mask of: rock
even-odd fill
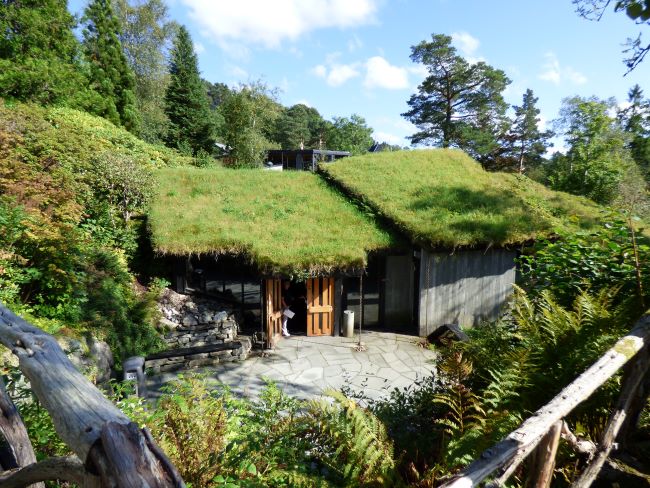
[[[207,311],[202,313],[200,319],[200,323],[207,324],[213,321],[213,314]]]
[[[228,313],[225,311],[221,311],[214,315],[214,316],[213,320],[216,322],[222,322],[227,320],[228,318]]]
[[[114,365],[114,358],[109,345],[103,341],[91,341],[89,348],[90,354],[94,360],[97,370],[97,382],[101,384],[110,380],[112,369]]]
[[[184,317],[181,323],[185,326],[194,326],[198,325],[198,321],[194,315],[187,313]]]
[[[158,328],[161,329],[168,331],[177,329],[179,326],[179,324],[170,320],[166,318],[163,318],[159,320],[158,324]]]

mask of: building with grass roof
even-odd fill
[[[473,325],[496,316],[512,291],[516,270],[515,259],[521,247],[537,239],[593,225],[598,217],[598,206],[584,199],[552,191],[520,175],[487,172],[463,152],[452,150],[427,150],[367,154],[321,165],[319,173],[296,171],[273,172],[256,170],[178,168],[159,170],[158,192],[148,216],[155,250],[177,260],[177,290],[234,297],[272,339],[280,333],[282,280],[291,280],[296,295],[303,294],[307,302],[289,329],[309,335],[338,335],[344,309],[355,311],[357,323],[363,314],[363,326],[427,336],[444,324]]]

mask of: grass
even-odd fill
[[[315,275],[340,270],[352,270],[365,267],[368,251],[391,247],[392,241],[390,235],[376,226],[369,216],[363,214],[353,204],[333,190],[319,176],[306,172],[280,172],[240,169],[227,169],[166,168],[157,171],[159,186],[148,217],[155,249],[165,254],[180,255],[207,253],[244,254],[264,272],[287,275],[304,274]]]
[[[42,107],[30,104],[8,103],[0,99],[0,134],[19,134],[25,139],[20,145],[25,147],[28,153],[24,155],[27,160],[46,158],[63,166],[78,170],[89,164],[92,159],[102,153],[108,151],[128,156],[143,164],[155,167],[188,165],[193,164],[192,158],[181,156],[178,152],[163,146],[146,143],[124,129],[116,126],[105,119],[72,109],[59,107]]]
[[[592,227],[599,219],[599,207],[588,199],[550,190],[524,176],[512,174],[487,172],[462,151],[438,149],[379,153],[342,159],[334,163],[320,166],[326,176],[334,180],[348,193],[357,198],[393,223],[416,243],[432,249],[516,244],[542,237],[549,237],[561,231]]]

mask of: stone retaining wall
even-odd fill
[[[226,315],[226,318],[217,322],[205,323],[188,327],[179,327],[165,334],[164,339],[170,349],[190,347],[197,347],[212,344],[221,344],[234,341],[237,336],[237,323]]]
[[[251,349],[251,341],[249,337],[239,336],[237,340],[228,344],[223,344],[223,349],[207,352],[200,351],[210,347],[197,347],[196,351],[178,350],[179,354],[168,357],[147,359],[145,361],[145,370],[155,374],[159,373],[199,367],[211,366],[227,362],[242,361],[246,359]],[[166,351],[168,355],[175,351]]]

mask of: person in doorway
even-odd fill
[[[293,303],[294,298],[291,292],[291,283],[288,281],[283,281],[283,288],[281,297],[282,305],[282,334],[285,338],[290,336],[288,329],[288,321],[290,317],[294,314],[290,309]]]

